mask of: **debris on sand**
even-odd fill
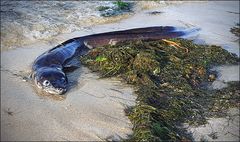
[[[159,11],[152,11],[147,13],[150,15],[156,15],[164,13],[165,12]]]
[[[130,108],[126,108],[126,112],[134,126],[133,129],[133,134],[129,139],[135,141],[166,141],[189,140],[192,138],[183,130],[176,126],[181,123],[186,123],[197,126],[207,123],[206,117],[220,117],[225,115],[227,110],[232,107],[239,107],[240,99],[239,82],[230,82],[227,88],[219,90],[214,90],[207,87],[210,84],[217,78],[217,72],[211,71],[211,67],[226,64],[230,65],[239,63],[239,58],[234,54],[228,52],[219,46],[211,45],[195,45],[192,41],[184,39],[168,39],[167,42],[163,40],[153,41],[141,41],[141,40],[122,42],[115,45],[109,45],[93,49],[85,56],[81,57],[81,62],[93,71],[98,72],[103,77],[116,77],[120,78],[125,82],[135,85],[137,97],[136,106]],[[177,47],[173,45],[178,45]]]
[[[108,17],[120,15],[125,14],[130,12],[134,12],[132,10],[134,3],[126,2],[119,0],[115,2],[113,2],[113,6],[101,6],[97,7],[97,9],[100,13],[100,15],[104,17]]]
[[[231,31],[235,36],[240,37],[240,24],[239,23],[235,25],[237,26],[235,26],[230,29],[230,33]]]

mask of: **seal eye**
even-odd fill
[[[43,85],[46,86],[50,85],[50,81],[46,80],[44,80]]]

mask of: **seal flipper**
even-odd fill
[[[63,65],[63,71],[66,72],[71,72],[80,67],[81,67],[81,64],[78,56],[71,59],[72,60],[67,60]]]

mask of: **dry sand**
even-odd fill
[[[177,5],[171,5],[164,8],[154,9],[164,13],[157,15],[149,15],[148,12],[154,10],[143,11],[130,18],[117,23],[106,24],[88,28],[82,31],[56,37],[49,42],[39,42],[29,46],[7,51],[1,53],[1,141],[12,140],[10,141],[19,140],[25,141],[36,140],[42,141],[49,140],[81,140],[94,141],[108,138],[117,140],[120,137],[126,138],[131,132],[132,125],[128,119],[124,114],[125,105],[134,105],[135,96],[131,94],[133,91],[131,87],[121,84],[118,80],[104,79],[98,79],[97,75],[90,72],[87,68],[83,67],[70,74],[69,73],[70,81],[79,83],[67,93],[67,98],[61,101],[37,95],[32,86],[31,83],[22,81],[22,76],[26,76],[29,73],[31,64],[38,55],[56,45],[68,39],[79,36],[102,32],[140,27],[166,25],[189,27],[197,27],[202,29],[197,36],[191,37],[197,41],[203,43],[214,44],[221,45],[229,51],[239,55],[239,45],[236,41],[237,37],[230,33],[229,29],[235,25],[239,20],[239,15],[228,12],[229,11],[239,12],[239,2],[212,2],[188,3]],[[226,125],[226,118],[220,119],[213,119],[209,122],[216,125],[207,126],[205,129],[195,128],[197,132],[193,135],[195,140],[200,140],[199,136],[203,137],[208,136],[208,132],[213,129],[218,135],[217,141],[224,140],[239,140],[239,134],[235,129],[240,127],[235,115],[233,123],[234,127],[228,127],[224,130],[230,131],[225,135],[221,134],[225,131],[220,128],[220,124]],[[225,72],[223,76],[231,81],[229,74],[239,74],[239,70],[231,70],[231,72]],[[189,127],[189,131],[193,132],[193,128]],[[219,79],[218,82],[225,82]],[[202,130],[207,133],[202,133]]]

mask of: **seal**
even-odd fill
[[[73,69],[80,67],[80,64],[73,58],[85,55],[90,50],[93,48],[109,44],[115,44],[120,41],[133,40],[139,39],[140,40],[156,40],[174,38],[183,36],[189,33],[189,31],[180,30],[180,32],[177,28],[170,26],[158,26],[154,27],[149,27],[132,29],[96,34],[80,37],[78,37],[68,40],[45,52],[38,57],[37,57],[32,66],[32,76],[37,87],[38,88],[48,93],[53,94],[62,95],[67,91],[68,85],[68,80],[66,76],[66,70]]]

